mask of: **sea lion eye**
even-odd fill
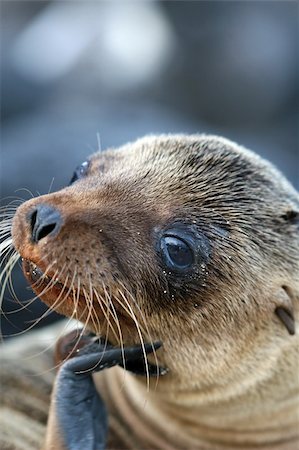
[[[162,256],[168,268],[176,270],[184,270],[192,266],[195,259],[193,249],[191,248],[189,243],[177,236],[170,235],[166,235],[161,238],[160,244]]]
[[[73,184],[73,183],[79,179],[83,178],[86,174],[88,170],[89,166],[89,163],[90,162],[86,161],[76,168],[74,172],[70,182],[69,185]]]

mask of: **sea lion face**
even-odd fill
[[[43,301],[66,316],[78,318],[96,333],[108,336],[112,343],[137,344],[141,340],[161,340],[164,345],[158,360],[170,369],[168,377],[176,380],[176,387],[201,388],[228,384],[235,381],[249,383],[253,374],[263,376],[291,337],[273,312],[279,305],[284,307],[298,318],[299,274],[298,194],[271,165],[250,152],[225,139],[212,136],[163,136],[145,138],[116,150],[97,153],[77,169],[70,186],[58,192],[32,199],[19,207],[14,218],[12,233],[15,247],[24,259],[24,271],[33,288]]]

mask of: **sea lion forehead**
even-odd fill
[[[136,180],[140,181],[139,188],[142,193],[144,187],[152,191],[157,183],[161,195],[161,181],[165,185],[173,198],[174,192],[186,184],[192,187],[193,192],[199,192],[209,184],[209,189],[204,195],[213,193],[213,186],[219,190],[219,182],[227,186],[229,192],[232,188],[230,181],[236,181],[239,189],[249,184],[258,185],[259,191],[263,186],[267,189],[280,183],[281,189],[281,175],[268,162],[244,148],[226,139],[217,136],[207,135],[162,135],[160,136],[149,136],[127,144],[117,149],[109,149],[103,152],[98,152],[91,156],[90,175],[98,175],[100,171],[106,180],[122,182]],[[287,188],[289,193],[289,184]]]
[[[161,172],[165,175],[174,171],[181,170],[189,170],[194,175],[194,165],[206,167],[212,172],[216,167],[225,170],[225,164],[232,164],[237,161],[242,162],[243,166],[252,166],[259,167],[267,165],[267,169],[272,166],[270,164],[255,154],[229,140],[213,135],[161,135],[159,136],[148,136],[115,149],[111,149],[91,155],[90,160],[93,167],[103,171],[123,171],[129,173],[132,171],[136,173],[140,169],[144,170],[150,168],[155,169]]]
[[[136,140],[138,141],[130,142],[118,148],[110,148],[104,151],[100,151],[92,155],[90,159],[92,166],[105,171],[133,171],[136,173],[139,169],[158,166],[162,171],[167,164],[170,167],[175,164],[178,158],[183,159],[188,149],[188,144],[190,140],[188,136],[171,136],[163,135],[161,136],[150,136]],[[194,143],[198,140],[194,137]]]
[[[265,208],[269,210],[267,217],[277,214],[283,215],[284,211],[298,208],[298,194],[282,175],[267,161],[250,151],[227,139],[212,135],[161,135],[142,138],[118,148],[96,153],[90,157],[90,165],[87,175],[91,186],[101,189],[105,186],[104,192],[122,201],[132,199],[139,205],[142,201],[145,208],[152,208],[169,213],[191,207],[203,208],[210,213],[214,210],[229,220],[228,215],[254,214],[258,218]],[[271,207],[271,203],[279,201],[275,213]],[[219,194],[223,201],[219,202]]]

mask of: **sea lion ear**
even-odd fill
[[[291,336],[296,333],[295,326],[295,321],[292,300],[290,294],[289,296],[288,288],[283,285],[277,294],[275,301],[277,305],[275,309],[275,313],[287,330]]]
[[[294,335],[296,331],[295,328],[295,320],[293,314],[291,310],[280,306],[275,309],[275,313],[277,316],[281,321],[286,328],[290,335]]]

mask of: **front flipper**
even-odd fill
[[[153,344],[145,344],[144,347],[140,346],[117,348],[100,343],[93,343],[78,351],[77,356],[66,361],[59,371],[56,381],[52,402],[51,415],[48,426],[55,428],[51,437],[51,428],[48,432],[45,449],[86,450],[104,450],[106,445],[107,431],[107,414],[105,405],[94,385],[91,374],[116,365],[123,365],[131,367],[142,367],[144,359],[144,353],[148,354],[159,348],[161,344],[157,342]],[[158,368],[155,373],[159,372]],[[150,371],[154,371],[153,367]]]

